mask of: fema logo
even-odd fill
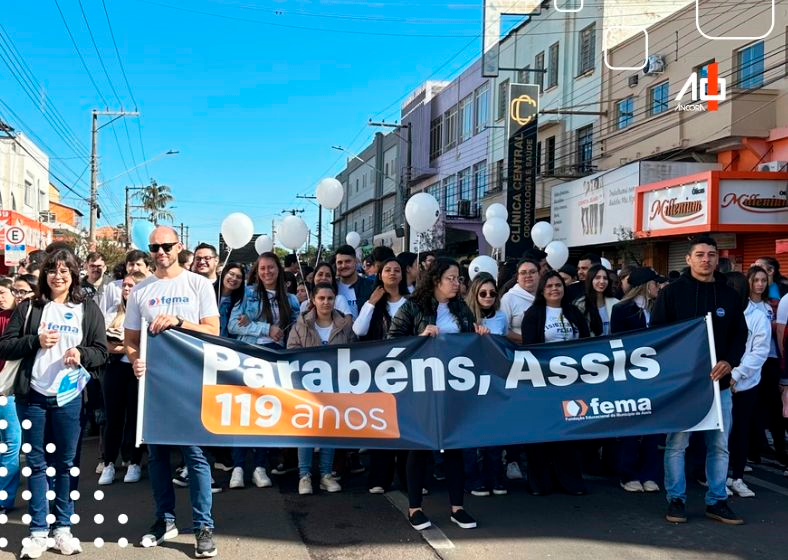
[[[562,405],[565,418],[568,419],[577,418],[586,416],[588,410],[588,406],[584,400],[570,400],[568,401],[562,401]]]
[[[725,311],[722,307],[716,309],[716,315],[721,318],[725,316]]]
[[[157,303],[157,299],[153,298],[154,299],[150,299],[148,303],[149,306],[155,306]]]
[[[68,312],[64,314],[64,318],[67,320],[71,320],[74,316],[73,313],[69,312]]]

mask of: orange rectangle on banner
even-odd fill
[[[235,385],[205,385],[202,394],[201,417],[204,427],[211,433],[225,435],[251,435],[396,439],[400,437],[397,413],[396,399],[392,394],[378,392],[358,394],[336,393],[314,393],[302,390],[263,387],[258,389]]]

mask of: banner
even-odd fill
[[[520,258],[526,249],[533,248],[530,232],[535,220],[537,159],[537,134],[539,87],[535,84],[511,84],[509,94],[510,103],[507,120],[508,162],[507,209],[509,214],[510,236],[505,246],[506,258]]]
[[[141,439],[147,443],[217,446],[321,446],[405,449],[442,449],[677,432],[685,430],[720,429],[719,398],[709,377],[711,359],[707,321],[698,319],[665,327],[565,343],[518,346],[501,337],[464,334],[408,338],[288,351],[279,351],[188,331],[172,330],[147,338],[147,372],[141,385]]]

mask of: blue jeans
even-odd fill
[[[197,446],[179,446],[183,456],[188,472],[190,498],[192,506],[193,530],[197,531],[204,527],[213,528],[214,524],[211,514],[212,502],[210,467],[201,448]],[[171,445],[148,445],[149,453],[148,470],[153,492],[156,510],[156,518],[175,522],[175,495],[172,482],[170,456]]]
[[[503,447],[487,447],[483,448],[463,449],[463,456],[465,472],[465,487],[469,491],[485,488],[489,490],[504,487],[504,475],[502,459]],[[481,467],[479,464],[481,459]]]
[[[239,467],[244,468],[247,454],[247,450],[251,450],[253,453],[253,468],[261,467],[267,469],[268,453],[268,448],[250,448],[240,447],[238,448],[232,448],[231,453],[234,467]]]
[[[705,496],[705,505],[713,505],[718,502],[727,500],[726,483],[728,467],[728,440],[731,426],[732,414],[732,402],[730,389],[721,390],[721,402],[724,431],[712,430],[703,432],[706,445],[706,475],[708,483],[708,489]],[[691,432],[681,432],[667,435],[664,463],[665,467],[665,485],[668,502],[679,498],[683,503],[687,500],[686,490],[685,451],[689,443]]]
[[[13,508],[20,481],[19,454],[22,441],[22,435],[20,423],[17,414],[14,396],[8,396],[6,406],[0,407],[0,419],[6,420],[8,424],[7,428],[0,431],[0,442],[7,444],[7,451],[0,454],[0,466],[7,469],[6,477],[0,477],[0,491],[5,491],[7,495],[6,499],[0,501],[0,508],[7,509]]]
[[[311,474],[313,450],[313,448],[298,448],[298,462],[299,478]],[[321,447],[319,454],[319,470],[321,476],[332,473],[332,470],[335,451],[333,448],[329,448]]]
[[[45,432],[48,425],[55,447],[53,457],[56,474],[54,488],[56,496],[54,503],[56,521],[52,527],[71,527],[70,517],[73,512],[73,503],[70,499],[69,493],[71,489],[70,470],[74,465],[74,460],[80,435],[80,415],[82,407],[82,400],[79,396],[62,407],[58,407],[55,397],[46,397],[30,389],[27,404],[16,403],[20,422],[29,419],[32,427],[24,432],[24,438],[31,446],[31,451],[27,455],[27,464],[33,471],[27,484],[33,496],[29,503],[29,512],[32,518],[30,525],[31,532],[48,530],[47,516],[49,509],[46,493],[49,488],[46,475]]]

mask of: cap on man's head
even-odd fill
[[[628,282],[631,287],[636,287],[645,284],[650,281],[653,280],[658,283],[663,283],[667,280],[655,272],[652,268],[645,267],[632,268],[628,278]]]

